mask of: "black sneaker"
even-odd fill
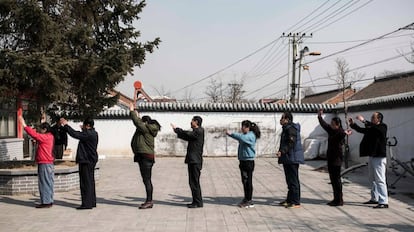
[[[287,200],[285,200],[283,201],[278,203],[279,206],[283,206],[284,207],[288,206],[289,202],[288,204]]]
[[[370,200],[369,201],[362,203],[365,204],[378,204],[378,201]]]
[[[380,209],[389,208],[388,204],[379,204],[373,207],[375,209]]]

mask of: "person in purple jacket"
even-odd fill
[[[260,136],[260,131],[258,126],[254,123],[248,120],[244,120],[241,124],[241,129],[242,133],[231,133],[226,130],[226,134],[231,137],[239,141],[238,152],[239,167],[241,174],[241,178],[244,190],[244,198],[238,205],[239,207],[244,208],[249,208],[254,207],[252,200],[253,186],[252,181],[254,168],[255,164],[254,160],[256,156],[255,145],[256,145],[256,141]]]

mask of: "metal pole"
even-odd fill
[[[297,49],[296,38],[294,34],[292,42],[292,49],[293,53],[292,58],[293,58],[292,67],[292,79],[291,90],[290,103],[295,103],[296,89],[295,77],[296,65],[296,53]]]
[[[302,61],[304,53],[303,51],[304,50],[300,51],[299,63],[298,78],[298,82],[297,86],[298,92],[298,100],[297,100],[300,105],[301,103],[301,96],[302,98],[301,89],[301,73]]]

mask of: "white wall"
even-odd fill
[[[148,112],[141,115],[148,115],[152,118],[157,120],[162,126],[161,130],[156,138],[155,145],[156,155],[179,156],[185,156],[187,143],[177,138],[170,125],[171,123],[186,130],[190,130],[190,121],[194,115],[200,115],[203,119],[203,126],[205,129],[205,140],[204,155],[209,156],[233,156],[237,155],[237,150],[238,142],[224,134],[224,130],[227,129],[232,132],[240,132],[241,121],[245,120],[249,120],[258,124],[262,134],[261,138],[258,140],[256,149],[258,156],[265,156],[274,155],[279,146],[279,141],[281,130],[279,122],[282,113],[230,112]],[[130,119],[100,119],[95,121],[95,127],[99,134],[99,141],[98,150],[99,154],[107,157],[122,156],[132,157],[132,152],[130,146],[131,139],[135,130],[135,127]],[[293,115],[295,122],[299,122],[302,127],[302,140],[310,134],[324,134],[321,130],[317,128],[317,121],[316,114],[310,114],[298,113]],[[68,147],[75,151],[77,147],[77,141],[69,137]],[[73,128],[79,128],[80,123],[69,122]]]
[[[148,115],[152,118],[157,120],[161,124],[162,128],[157,137],[155,145],[156,155],[173,156],[184,156],[186,151],[186,142],[178,139],[171,128],[170,123],[187,130],[190,130],[190,121],[194,115],[200,115],[203,119],[203,126],[206,132],[204,156],[235,156],[237,153],[238,142],[224,135],[224,129],[228,129],[231,131],[239,131],[241,121],[248,120],[258,123],[262,133],[262,138],[258,140],[256,149],[258,156],[270,156],[274,155],[279,146],[279,141],[281,130],[279,122],[282,113],[237,112],[144,112],[141,115]],[[95,121],[95,127],[99,134],[98,154],[107,157],[115,157],[119,156],[128,157],[132,157],[132,152],[130,146],[131,139],[135,130],[135,127],[130,119],[100,119]],[[388,137],[396,136],[398,139],[398,145],[396,149],[399,159],[408,160],[414,157],[414,144],[413,140],[414,136],[414,107],[385,110],[380,110],[384,115],[384,121],[388,126]],[[299,122],[302,127],[301,135],[303,141],[306,138],[327,137],[327,135],[318,124],[317,113],[293,113],[294,122]],[[359,157],[359,144],[362,138],[361,134],[354,132],[350,139],[351,160],[360,161]],[[77,141],[69,137],[69,146],[76,154]],[[359,113],[369,119],[374,111],[367,111]],[[328,123],[334,115],[328,114],[325,118]],[[79,123],[70,123],[75,128],[79,128]],[[358,113],[353,112],[349,116],[355,117]],[[342,118],[344,127],[345,125],[343,115],[338,115]]]
[[[392,149],[394,149],[394,153],[397,157],[399,159],[403,161],[407,161],[414,157],[414,107],[404,107],[406,108],[390,109],[382,109],[369,111],[355,112],[350,113],[349,116],[354,118],[360,113],[365,119],[370,120],[373,113],[377,111],[381,112],[385,116],[383,121],[388,127],[388,131],[387,136],[390,138],[394,136],[397,138],[398,142],[397,146]],[[353,131],[353,133],[350,137],[350,152],[352,156],[351,159],[357,161],[361,162],[367,158],[359,158],[359,143],[362,138],[362,134]],[[345,116],[341,115],[342,119]],[[358,122],[361,127],[362,124]]]

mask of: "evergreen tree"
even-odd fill
[[[79,116],[96,116],[105,106],[109,107],[116,103],[118,96],[110,97],[107,93],[123,80],[127,73],[131,73],[134,67],[144,64],[146,52],[153,52],[160,42],[159,38],[143,43],[139,41],[140,33],[132,24],[139,19],[139,15],[146,4],[144,0],[138,3],[132,0],[113,0],[109,1],[97,0],[28,0],[24,1],[4,0],[0,2],[0,44],[1,48],[0,59],[0,96],[15,96],[31,93],[42,106],[54,103]]]

